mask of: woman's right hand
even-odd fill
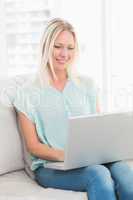
[[[64,150],[56,150],[57,157],[57,161],[64,161]]]

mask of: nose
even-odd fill
[[[67,48],[62,48],[60,54],[60,56],[64,58],[68,57],[68,52]]]

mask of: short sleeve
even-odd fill
[[[14,99],[13,105],[15,108],[17,112],[21,112],[26,115],[26,117],[32,121],[34,124],[33,111],[31,101],[31,100],[30,96],[26,90],[22,89],[18,89],[16,93],[16,95]]]

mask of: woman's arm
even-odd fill
[[[42,159],[54,161],[63,161],[64,159],[64,151],[62,150],[57,149],[49,147],[49,146],[40,142],[38,138],[36,129],[35,125],[23,114],[24,113],[18,112],[18,116],[20,127],[22,131],[21,131],[24,137],[24,141],[25,141],[28,152],[32,153],[33,155],[38,157]]]

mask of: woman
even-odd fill
[[[66,133],[65,124],[68,116],[72,116],[89,114],[99,112],[99,107],[97,101],[97,91],[95,85],[91,79],[78,76],[75,70],[74,64],[78,53],[78,46],[75,32],[71,24],[61,19],[55,19],[50,21],[46,28],[42,42],[41,67],[39,71],[39,79],[32,84],[24,87],[18,91],[14,104],[18,112],[19,120],[27,148],[31,155],[31,159],[32,163],[31,168],[34,172],[36,181],[42,186],[77,191],[86,191],[89,200],[116,200],[116,195],[118,195],[120,200],[133,200],[133,171],[123,162],[118,162],[105,165],[97,165],[64,171],[49,169],[45,168],[45,163],[51,161],[64,161],[64,149],[66,137]]]

